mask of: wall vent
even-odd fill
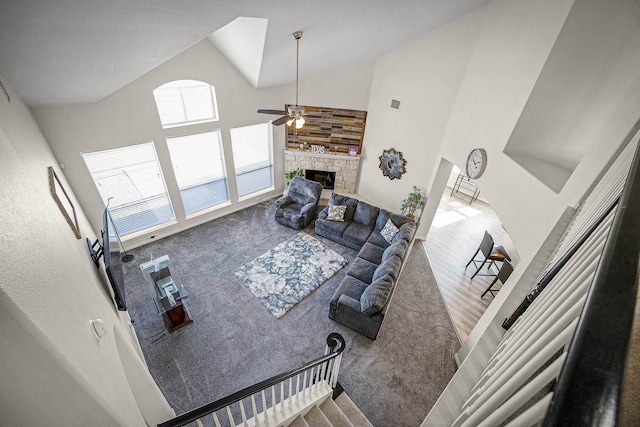
[[[391,104],[391,108],[400,110],[400,107],[401,101],[400,100],[392,99]]]

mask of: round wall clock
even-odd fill
[[[487,159],[487,154],[485,150],[481,148],[477,148],[472,150],[468,156],[466,166],[466,172],[468,177],[472,179],[479,178],[483,173],[486,167]]]
[[[382,154],[379,158],[380,162],[379,167],[382,171],[384,176],[388,176],[391,181],[396,178],[400,179],[402,174],[406,173],[406,161],[403,157],[402,152],[397,151],[393,148],[387,150],[383,150]]]

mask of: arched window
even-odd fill
[[[164,128],[196,123],[218,120],[217,104],[216,100],[215,89],[212,85],[204,82],[193,80],[177,80],[165,84],[155,89],[153,93],[161,121]]]

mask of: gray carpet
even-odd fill
[[[234,270],[294,235],[298,232],[276,223],[273,218],[273,200],[252,207],[130,251],[136,258],[124,266],[128,307],[150,370],[177,415],[223,397],[276,374],[296,368],[323,354],[326,336],[331,332],[340,332],[347,342],[339,380],[350,396],[375,426],[419,426],[455,371],[453,356],[460,346],[421,244],[415,244],[406,263],[391,306],[377,340],[373,341],[327,318],[328,301],[348,269],[348,265],[295,306],[280,319],[276,319],[233,275]],[[186,303],[195,322],[170,333],[166,330],[162,318],[157,313],[139,264],[148,260],[151,256],[169,255],[172,275],[191,293]],[[306,231],[351,262],[357,252],[313,233],[313,223]]]

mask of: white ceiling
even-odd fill
[[[489,0],[349,0],[297,1],[205,0],[0,0],[0,73],[29,106],[36,106],[91,103],[101,99],[202,40],[239,17],[261,18],[268,19],[263,49],[256,48],[256,52],[263,52],[262,60],[246,61],[253,68],[244,74],[254,86],[261,88],[291,83],[295,78],[295,43],[290,34],[301,29],[305,33],[300,43],[300,77],[371,60],[479,6]]]

